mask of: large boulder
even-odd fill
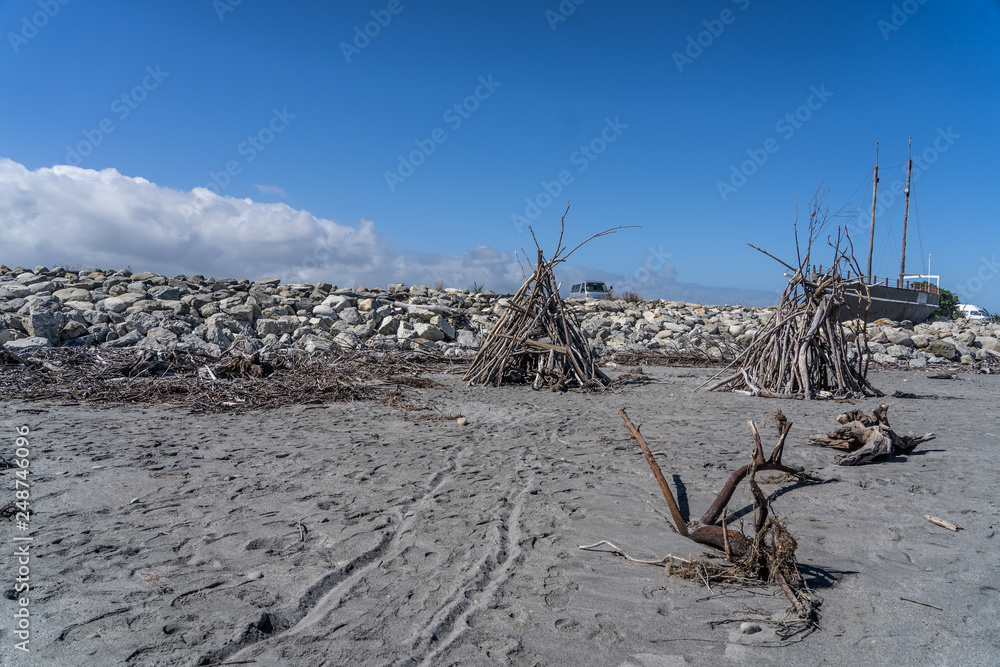
[[[48,338],[34,336],[7,342],[4,346],[13,351],[22,351],[52,346],[51,342]]]
[[[926,351],[935,356],[943,358],[952,361],[958,361],[960,356],[956,347],[953,343],[940,339],[935,339],[928,344]]]
[[[32,337],[39,337],[47,339],[52,344],[57,344],[60,340],[60,331],[66,320],[65,316],[61,313],[44,311],[33,311],[23,319],[23,323],[28,334]]]

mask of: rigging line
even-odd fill
[[[882,247],[879,249],[878,258],[876,263],[880,270],[889,248],[894,247],[894,240],[892,234],[892,226],[891,222],[896,212],[899,203],[896,199],[882,217],[887,222],[883,226],[885,229],[883,243]],[[877,275],[877,271],[873,268],[873,272]],[[898,261],[898,254],[896,258]]]
[[[851,205],[851,201],[855,198],[857,194],[868,186],[867,189],[870,190],[874,168],[864,178],[853,194],[851,196],[848,201],[843,204],[834,215],[830,216],[821,227],[819,231],[822,232],[825,228],[833,219],[840,218],[846,219],[845,226],[850,232],[850,222],[858,218],[863,210],[860,206],[856,209],[851,209],[844,211]]]
[[[924,262],[926,255],[922,234],[922,228],[920,223],[919,210],[917,204],[917,199],[915,194],[911,192],[911,197],[913,201],[914,216],[917,221],[918,240],[921,254],[921,272],[926,274],[928,270]]]

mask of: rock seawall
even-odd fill
[[[283,283],[275,277],[255,281],[181,276],[170,278],[153,273],[124,270],[0,267],[0,343],[13,350],[43,347],[91,345],[189,351],[218,356],[228,351],[252,352],[267,347],[322,351],[330,347],[428,351],[449,356],[472,355],[508,301],[504,295],[396,284],[383,288],[340,288],[329,283]],[[658,300],[632,303],[621,301],[567,301],[581,320],[581,328],[602,354],[619,351],[660,350],[671,353],[696,353],[727,360],[746,347],[771,315],[773,309],[732,306],[712,306]],[[913,367],[950,363],[976,366],[1000,363],[1000,324],[941,321],[915,325],[881,320],[869,325],[867,334],[876,363]]]

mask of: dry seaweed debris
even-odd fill
[[[463,378],[470,385],[493,385],[530,383],[533,389],[549,388],[554,391],[575,387],[601,391],[612,382],[598,367],[597,355],[580,330],[580,324],[574,312],[566,307],[560,294],[553,270],[580,247],[589,241],[624,228],[620,226],[595,234],[569,251],[562,245],[567,207],[562,217],[560,236],[552,259],[546,260],[532,229],[537,252],[536,264],[533,268],[525,252],[525,261],[532,269],[531,277],[524,275],[525,282],[509,302],[497,322],[486,336],[480,349]]]
[[[867,415],[857,408],[838,416],[837,421],[843,426],[829,433],[809,436],[808,440],[810,444],[845,449],[850,453],[837,455],[834,461],[839,465],[845,466],[863,464],[893,455],[909,454],[920,444],[935,439],[934,433],[927,433],[917,436],[901,436],[894,432],[889,423],[887,414],[888,406],[882,403]]]
[[[333,349],[318,355],[292,350],[260,350],[251,354],[234,353],[218,358],[189,352],[83,347],[79,348],[53,348],[0,356],[0,395],[7,399],[82,401],[111,404],[132,403],[158,403],[207,413],[238,412],[296,404],[312,404],[371,400],[400,405],[409,401],[402,388],[435,386],[422,374],[435,364],[413,363],[403,356],[376,352]]]
[[[708,390],[725,389],[757,396],[785,398],[843,398],[884,395],[866,379],[871,355],[865,326],[858,326],[859,335],[852,341],[856,353],[852,361],[849,351],[852,345],[841,321],[841,308],[846,307],[846,296],[856,284],[844,277],[852,272],[860,274],[860,268],[853,256],[853,247],[849,234],[839,232],[835,241],[827,241],[835,254],[827,271],[812,265],[812,245],[827,222],[828,214],[817,197],[811,204],[808,241],[804,255],[799,248],[797,226],[795,233],[798,266],[794,267],[755,246],[748,244],[777,261],[792,272],[775,312],[744,352],[727,369],[738,363],[736,372],[712,384]],[[857,318],[865,318],[863,313],[851,313]],[[705,383],[716,380],[723,371]]]
[[[795,560],[796,542],[779,520],[769,516],[768,505],[756,479],[757,471],[777,470],[796,477],[800,482],[812,479],[802,468],[785,465],[781,460],[784,444],[792,424],[784,419],[779,424],[779,440],[770,457],[765,458],[759,432],[752,420],[749,425],[755,441],[751,462],[733,473],[701,521],[689,523],[682,513],[638,426],[634,425],[622,408],[620,415],[634,438],[640,445],[668,505],[678,533],[701,544],[713,547],[726,555],[724,562],[719,555],[706,555],[690,560],[669,556],[659,562],[665,562],[668,575],[676,574],[685,578],[743,586],[777,584],[790,601],[797,620],[804,627],[816,627],[820,601],[802,577]],[[726,508],[737,486],[746,477],[753,496],[754,530],[752,537],[728,528],[726,524]],[[721,525],[715,524],[721,517]]]

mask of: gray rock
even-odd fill
[[[27,302],[30,312],[46,312],[57,313],[61,312],[63,305],[59,299],[50,295],[48,296],[39,295],[28,298]]]
[[[31,294],[31,290],[26,286],[19,284],[14,285],[5,285],[0,288],[0,298],[8,299],[11,298],[22,298]]]
[[[337,317],[337,313],[331,306],[320,304],[321,305],[314,306],[312,310],[313,314],[318,316],[321,315],[326,317],[335,318]]]
[[[456,341],[458,344],[464,347],[474,348],[478,349],[482,344],[482,339],[476,332],[463,329],[457,332]]]
[[[395,336],[400,326],[400,318],[393,316],[386,316],[380,323],[377,330],[378,334],[385,336]]]
[[[436,342],[444,340],[445,336],[442,330],[432,324],[420,322],[415,324],[414,327],[417,337]]]
[[[906,331],[891,329],[885,331],[887,340],[894,345],[898,345],[910,348],[915,347],[914,343],[909,333]]]
[[[221,310],[217,302],[212,301],[197,309],[200,315],[204,318],[208,318],[214,315],[221,313]]]
[[[340,333],[334,338],[334,342],[340,347],[344,349],[360,349],[362,346],[362,340],[352,331],[345,331]]]
[[[121,297],[109,297],[98,302],[96,306],[99,310],[106,312],[111,312],[120,313],[126,310],[131,304],[130,302],[120,298]]]
[[[77,338],[88,335],[90,333],[86,325],[76,321],[69,321],[61,328],[59,336],[61,341],[71,340]]]
[[[178,335],[167,329],[160,327],[155,327],[148,330],[146,337],[148,339],[153,338],[168,348],[176,345],[178,341]]]
[[[82,316],[87,323],[91,325],[110,322],[110,318],[108,313],[96,310],[82,311]]]
[[[30,291],[34,294],[45,293],[51,293],[55,288],[55,283],[51,281],[45,281],[41,282],[35,283],[29,286]]]
[[[917,352],[908,362],[909,367],[914,368],[923,368],[928,365],[928,361],[927,356],[920,352]]]
[[[955,345],[945,340],[938,339],[930,342],[926,350],[931,354],[952,361],[958,361],[960,356]]]
[[[23,351],[45,347],[51,347],[52,344],[48,338],[33,336],[8,342],[4,345],[9,349],[15,351]]]
[[[324,305],[333,308],[334,312],[339,313],[347,308],[352,307],[351,300],[345,296],[337,294],[333,294],[326,298],[321,305]]]
[[[216,346],[223,349],[227,348],[233,343],[233,338],[227,328],[217,326],[214,322],[205,326],[205,343]]]
[[[234,320],[244,322],[250,322],[256,314],[259,314],[259,309],[255,306],[244,304],[240,304],[227,308],[223,308],[223,311],[231,316]]]
[[[305,351],[309,353],[319,352],[323,352],[331,348],[332,342],[319,336],[311,335],[307,335],[300,340],[300,344]]]
[[[348,324],[353,325],[357,325],[364,321],[364,319],[356,307],[348,307],[340,310],[338,314],[341,319]]]
[[[206,326],[214,326],[225,329],[234,334],[242,332],[242,326],[236,320],[226,313],[218,313],[206,318]]]
[[[269,319],[258,319],[255,324],[255,329],[258,337],[262,338],[271,334],[279,336],[286,334],[291,334],[295,331],[297,322],[292,322],[286,319],[281,320]]]
[[[150,329],[160,326],[160,320],[147,312],[138,311],[126,316],[125,323],[128,329],[132,331],[137,331],[141,336],[146,336]]]
[[[111,329],[109,325],[105,323],[97,323],[88,327],[88,335],[94,342],[101,343],[106,341],[111,331]]]
[[[144,336],[137,331],[128,331],[125,335],[113,340],[108,341],[104,344],[109,347],[116,348],[136,345],[144,340]]]
[[[29,336],[45,338],[53,344],[57,344],[60,340],[60,331],[67,318],[61,313],[44,311],[40,312],[33,312],[23,319],[23,323]]]
[[[182,295],[181,290],[174,286],[168,285],[163,285],[150,288],[147,292],[150,297],[160,300],[167,301],[176,301],[180,300]]]
[[[16,280],[23,285],[31,285],[39,282],[43,282],[47,279],[43,276],[40,276],[30,272],[25,272],[20,274],[16,278]]]
[[[914,350],[911,348],[896,344],[888,347],[885,354],[898,359],[911,359],[915,354]]]
[[[447,340],[454,340],[456,337],[456,330],[448,320],[441,316],[437,316],[431,319],[431,324],[441,330]]]
[[[215,357],[221,356],[222,348],[218,345],[204,341],[194,333],[186,334],[179,337],[176,347],[178,350],[204,354]]]

